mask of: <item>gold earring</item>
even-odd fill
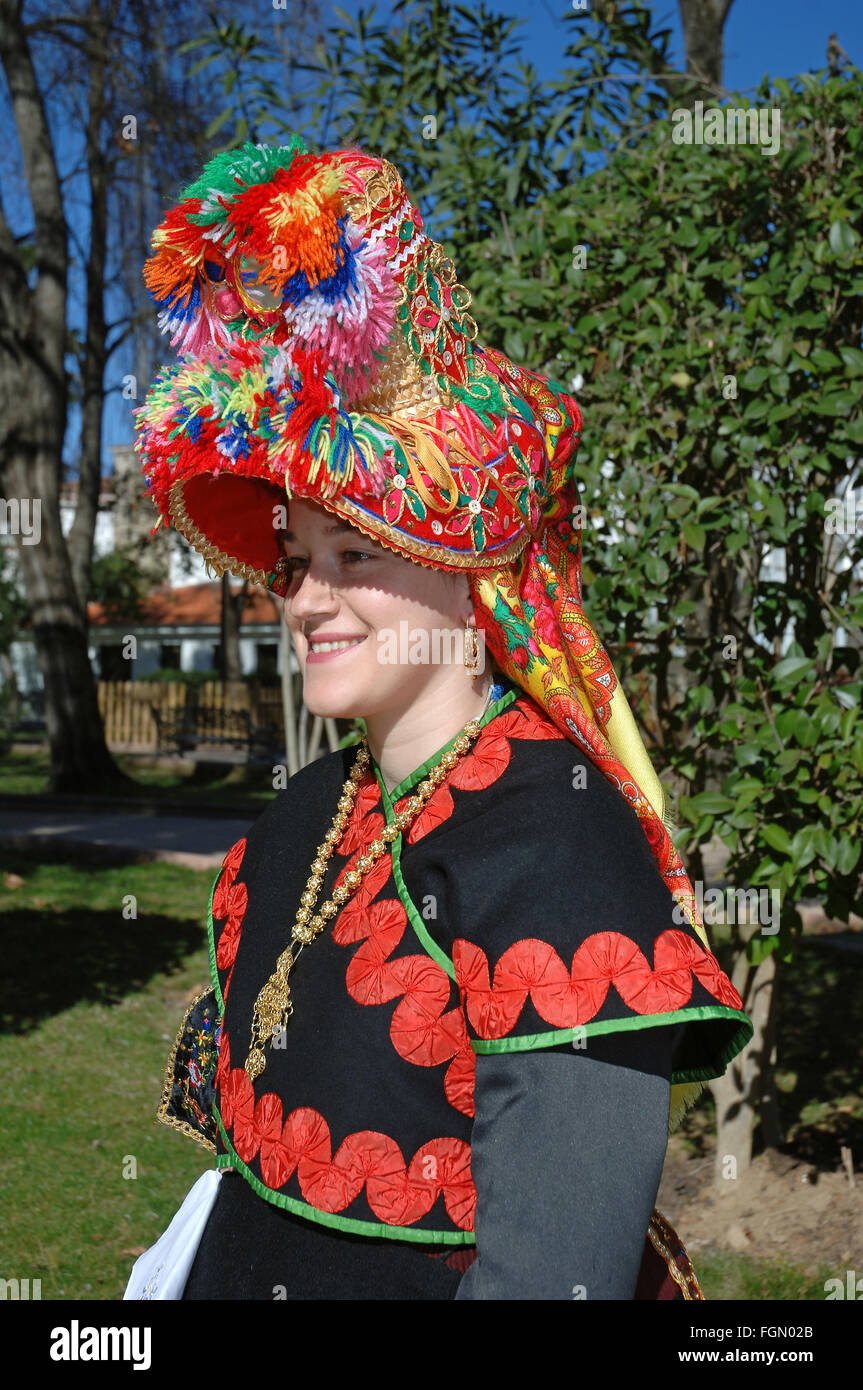
[[[473,675],[478,673],[478,637],[477,630],[475,625],[466,624],[464,631],[464,651],[463,660],[464,666],[470,670]]]

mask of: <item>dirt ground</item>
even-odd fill
[[[740,1179],[724,1182],[720,1190],[713,1186],[713,1150],[695,1158],[686,1155],[684,1143],[675,1134],[670,1140],[656,1206],[672,1224],[698,1267],[697,1252],[706,1247],[728,1249],[767,1259],[778,1256],[816,1276],[821,1265],[837,1272],[852,1268],[863,1275],[863,1174],[856,1170],[853,1188],[844,1168],[831,1172],[788,1154],[767,1151],[755,1157],[749,1169]]]
[[[796,1124],[790,1142],[782,1149],[757,1152],[748,1171],[737,1180],[714,1184],[715,1129],[705,1115],[690,1111],[680,1132],[670,1138],[656,1206],[675,1228],[698,1269],[697,1253],[707,1247],[745,1253],[767,1260],[778,1257],[816,1277],[823,1265],[841,1276],[850,1268],[863,1277],[863,1171],[861,1156],[858,1018],[863,922],[852,915],[849,925],[828,920],[816,905],[801,909],[806,937],[822,948],[810,973],[792,985],[782,983],[779,1037],[785,1039],[783,1065],[801,1071],[809,1055],[812,1074],[810,1089],[820,1097],[832,1092],[831,1112],[826,1124]],[[823,992],[823,1012],[816,1006],[815,1027],[802,1024],[798,1043],[791,1036],[817,997],[810,984],[817,978]],[[839,1157],[843,1142],[853,1154],[853,1183]],[[835,1040],[816,1050],[811,1039],[825,1039],[829,1020],[837,1030]],[[837,1076],[834,1068],[848,1060],[852,1067]],[[832,964],[844,971],[834,979],[827,971]]]

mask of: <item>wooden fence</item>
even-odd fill
[[[228,683],[214,680],[193,687],[182,682],[97,682],[98,702],[108,745],[144,750],[158,747],[158,731],[153,712],[154,707],[168,721],[193,704],[204,717],[208,731],[219,732],[221,716],[225,716],[223,732],[228,733],[230,714],[243,711],[248,713],[252,729],[275,727],[281,740],[285,737],[281,686],[264,686],[243,682]]]

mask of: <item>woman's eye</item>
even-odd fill
[[[373,560],[375,557],[373,553],[356,550],[347,550],[341,553],[341,558],[352,563],[363,562],[367,560]],[[296,573],[298,567],[308,566],[308,560],[302,557],[285,555],[285,560],[289,573]]]

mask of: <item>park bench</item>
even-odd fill
[[[193,705],[164,714],[156,705],[150,705],[157,730],[157,752],[182,752],[194,751],[201,744],[245,747],[249,758],[256,750],[264,754],[279,747],[281,741],[279,732],[273,724],[253,726],[248,710],[199,709]]]

